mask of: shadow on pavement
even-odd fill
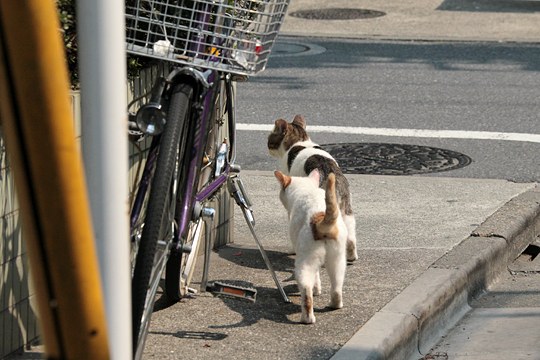
[[[446,71],[485,71],[488,64],[491,72],[495,66],[506,71],[512,70],[519,71],[540,71],[540,48],[535,44],[525,44],[482,42],[453,42],[449,43],[437,42],[407,42],[403,41],[393,42],[389,41],[379,42],[364,40],[333,39],[313,38],[309,42],[326,49],[324,53],[314,56],[286,56],[270,58],[268,68],[305,69],[305,73],[300,71],[294,76],[279,75],[275,76],[265,75],[253,77],[249,82],[258,83],[270,83],[285,90],[290,89],[292,83],[295,89],[303,89],[310,88],[310,80],[305,76],[299,81],[303,74],[312,74],[313,69],[347,69],[352,72],[356,69],[364,69],[372,65],[381,63],[394,64],[416,64],[426,65],[434,69]],[[279,41],[286,43],[294,43],[302,40],[292,37],[282,37]],[[538,3],[536,10],[540,11],[540,0]],[[463,1],[461,0],[446,0],[450,1]],[[328,76],[332,76],[331,71]]]
[[[218,256],[234,264],[255,269],[266,269],[266,266],[258,249],[252,248],[248,248],[241,246],[237,246],[234,244],[230,244],[219,249]],[[293,256],[281,251],[274,251],[266,249],[267,255],[275,270],[288,273],[293,274],[294,270],[294,260]]]
[[[521,13],[529,13],[540,12],[540,2],[532,0],[477,0],[473,1],[463,0],[446,0],[436,9],[439,10],[460,11],[477,12],[498,12]]]
[[[218,341],[226,339],[229,336],[226,334],[215,332],[209,332],[187,331],[179,331],[170,333],[168,332],[159,332],[150,331],[151,334],[168,336],[172,336],[178,338],[184,339],[203,340]]]
[[[257,299],[256,303],[248,304],[244,301],[233,298],[222,297],[221,299],[228,308],[241,316],[241,320],[237,322],[223,325],[210,325],[209,328],[214,329],[226,329],[244,327],[248,327],[260,322],[266,320],[276,323],[289,324],[295,324],[295,322],[289,320],[288,316],[300,312],[299,305],[283,303],[275,288],[265,288],[257,287]],[[285,287],[285,292],[291,293],[290,285]],[[277,302],[280,306],[276,306]],[[293,289],[296,289],[295,284]]]

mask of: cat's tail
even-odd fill
[[[337,221],[339,214],[339,206],[337,200],[335,186],[335,174],[329,173],[327,180],[327,184],[325,192],[325,197],[326,209],[324,213],[323,212],[316,214],[312,220],[313,230],[315,240],[337,239],[338,233]]]
[[[337,201],[335,183],[336,181],[334,173],[329,173],[327,180],[327,184],[325,194],[325,199],[326,207],[325,216],[323,222],[329,224],[335,224],[337,219],[339,215],[339,206]]]

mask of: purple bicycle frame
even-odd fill
[[[197,155],[204,151],[204,146],[205,134],[201,131],[196,131],[192,149],[188,149],[187,154],[192,154],[187,173],[183,176],[187,176],[187,180],[182,199],[178,224],[178,238],[175,240],[180,240],[179,237],[185,233],[191,217],[190,210],[192,207],[192,196],[197,178],[197,171],[199,158]],[[211,88],[204,96],[202,113],[198,118],[200,121],[200,129],[207,129],[208,122],[211,116],[212,102],[214,98],[213,90]],[[220,180],[220,183],[212,186],[219,181],[216,179],[200,193],[195,196],[193,200],[198,201],[204,201],[214,193],[225,181]],[[208,78],[209,83],[215,81],[216,72],[214,70]]]
[[[198,157],[196,154],[200,154],[204,149],[205,134],[200,131],[196,131],[192,149],[188,149],[186,153],[192,156],[189,164],[187,173],[183,175],[188,177],[181,202],[178,221],[178,231],[174,240],[179,243],[181,236],[185,234],[191,217],[190,211],[193,205],[192,200],[196,202],[203,202],[212,196],[227,182],[231,166],[227,163],[222,173],[215,179],[209,183],[199,192],[192,197],[195,181],[197,177]],[[154,138],[151,144],[149,153],[141,179],[139,188],[131,211],[130,222],[131,229],[133,229],[141,210],[146,192],[148,189],[151,179],[152,170],[157,159],[158,140]],[[202,112],[197,118],[200,122],[200,129],[206,129],[211,116],[212,102],[214,99],[214,91],[211,87],[204,96]],[[218,75],[216,71],[212,71],[206,80],[209,84],[213,83]],[[210,18],[210,13],[207,11],[202,23],[207,25]],[[200,53],[200,49],[205,44],[197,43],[197,53]],[[210,61],[214,58],[213,54]]]
[[[178,223],[179,227],[176,241],[178,241],[180,236],[185,233],[190,220],[190,210],[192,207],[192,199],[196,202],[203,202],[213,195],[227,182],[230,171],[230,165],[227,163],[221,174],[207,185],[192,198],[197,172],[198,163],[197,165],[198,156],[192,156],[189,165],[187,173],[187,185],[184,191],[180,208]],[[148,156],[131,213],[130,220],[131,229],[133,229],[142,208],[145,194],[148,189],[151,179],[152,170],[157,160],[157,138],[153,138]],[[205,96],[203,103],[204,104],[202,114],[198,118],[201,122],[201,128],[205,129],[211,115],[209,112],[212,107],[213,94],[211,89]],[[197,154],[203,151],[204,141],[205,135],[200,131],[196,133],[192,149],[189,150],[185,153]],[[211,77],[215,76],[215,72],[213,72]]]

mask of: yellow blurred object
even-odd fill
[[[69,86],[55,0],[0,1],[0,112],[8,154],[11,158],[24,225],[24,239],[26,243],[35,287],[43,339],[47,359],[109,359],[106,323],[102,292],[81,155],[75,141],[75,133],[68,95]]]
[[[208,53],[209,55],[220,56],[220,50],[218,48],[214,47],[210,47],[208,51]]]

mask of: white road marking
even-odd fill
[[[525,142],[540,143],[540,134],[535,134],[503,132],[474,131],[454,130],[438,130],[416,129],[371,128],[365,127],[326,126],[325,126],[308,125],[308,132],[338,133],[345,134],[368,135],[378,136],[399,137],[428,138],[468,139],[477,140],[495,140]],[[237,130],[250,131],[264,131],[269,132],[273,130],[274,125],[256,124],[238,123],[236,126]]]

